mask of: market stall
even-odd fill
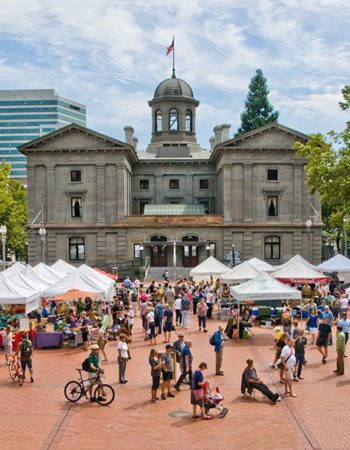
[[[76,270],[76,267],[73,266],[61,259],[60,259],[50,266],[52,268],[57,271],[61,272],[65,274],[68,274]]]
[[[340,254],[338,254],[333,257],[317,266],[318,270],[322,271],[324,273],[337,273],[339,278],[343,278],[345,283],[350,283],[350,259]]]
[[[294,283],[317,283],[324,282],[330,279],[322,273],[314,269],[307,265],[301,260],[294,260],[294,262],[290,263],[274,272],[272,276],[282,282],[289,283],[293,282]]]
[[[45,331],[47,332],[35,332],[34,337],[34,347],[38,349],[43,348],[50,348],[55,347],[59,348],[63,346],[64,337],[62,332],[49,332]]]
[[[204,261],[195,267],[190,271],[190,276],[196,281],[204,281],[212,279],[219,278],[221,275],[230,270],[230,268],[219,261],[215,257],[210,256]]]
[[[0,304],[7,305],[19,305],[23,308],[26,315],[32,311],[38,308],[40,304],[41,294],[38,290],[24,288],[18,285],[12,281],[4,274],[0,274]]]
[[[264,261],[258,258],[254,257],[246,261],[254,268],[254,269],[260,272],[268,272],[268,273],[272,272],[276,270],[276,267],[271,265]]]
[[[220,276],[220,282],[228,284],[237,284],[245,282],[249,280],[253,279],[263,271],[258,270],[251,265],[249,261],[246,261],[236,266],[227,272]]]
[[[51,285],[61,279],[65,277],[66,274],[63,273],[43,263],[40,263],[33,267],[34,271],[39,278],[43,279],[43,280]]]
[[[275,271],[278,270],[285,269],[286,267],[290,267],[297,263],[297,262],[304,266],[308,267],[314,270],[318,270],[316,266],[310,263],[300,255],[298,254],[296,255],[295,255],[286,262],[284,264],[277,266],[275,266]]]

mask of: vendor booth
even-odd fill
[[[20,272],[16,272],[12,274],[8,275],[7,276],[5,271],[5,276],[11,281],[20,286],[26,289],[33,289],[40,292],[42,294],[45,289],[47,288],[47,284],[34,279],[32,279]]]
[[[73,266],[61,259],[60,259],[50,266],[52,268],[57,271],[61,272],[65,274],[68,274],[76,270],[76,267]]]
[[[210,256],[204,261],[195,267],[190,271],[190,276],[196,281],[207,281],[211,279],[219,278],[221,275],[230,270],[230,268],[219,261],[215,257]]]
[[[287,283],[293,282],[296,283],[318,283],[328,281],[328,277],[316,270],[310,267],[300,260],[295,260],[294,262],[287,265],[279,269],[271,275],[274,277],[274,278]]]
[[[7,305],[18,305],[22,306],[26,315],[40,306],[41,293],[37,290],[24,288],[16,284],[3,274],[0,274],[0,304]]]
[[[11,275],[15,273],[22,272],[25,268],[26,266],[23,264],[17,261],[12,265],[7,268],[4,272],[5,273],[8,275]]]
[[[251,265],[249,261],[246,261],[236,266],[227,272],[220,276],[220,282],[228,284],[237,284],[245,282],[249,280],[253,279],[263,271],[258,270]]]
[[[253,257],[247,261],[254,269],[260,272],[268,272],[268,273],[272,272],[276,270],[276,267],[271,265],[264,261],[259,259],[260,258]]]
[[[43,279],[43,280],[51,285],[61,279],[65,277],[65,274],[43,263],[40,263],[36,265],[33,269],[37,276]]]
[[[284,269],[287,267],[289,267],[293,266],[296,262],[300,263],[304,266],[306,266],[314,270],[318,270],[316,266],[310,263],[301,256],[302,255],[296,254],[298,255],[294,255],[293,257],[283,264],[278,266],[275,266],[275,270],[279,270]]]
[[[318,269],[324,273],[337,273],[339,278],[343,278],[345,283],[350,283],[350,259],[340,254],[338,254],[333,257],[317,266]]]

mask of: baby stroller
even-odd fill
[[[218,418],[224,418],[227,414],[229,410],[220,403],[224,400],[224,398],[220,391],[219,387],[217,386],[211,391],[209,383],[207,381],[202,384],[202,388],[204,392],[204,406],[206,414],[210,409],[215,408],[219,410]]]

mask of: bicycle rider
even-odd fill
[[[25,375],[26,367],[28,367],[30,374],[30,380],[32,384],[34,382],[33,375],[32,356],[33,350],[33,346],[31,342],[27,337],[26,333],[22,331],[21,337],[21,341],[18,346],[17,353],[16,351],[16,355],[17,357],[19,352],[20,354],[20,358],[21,366],[23,374],[23,378],[25,378]]]
[[[96,382],[96,374],[104,371],[100,368],[99,357],[99,352],[100,348],[97,344],[93,344],[89,346],[91,352],[88,358],[89,365],[88,372],[88,377],[90,381],[88,388],[91,402],[96,402],[96,398],[92,394],[92,390],[93,386]],[[102,388],[98,387],[98,401],[105,401],[104,394]]]

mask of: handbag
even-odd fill
[[[199,389],[197,390],[193,390],[195,400],[198,401],[204,401],[204,393],[203,389]]]

